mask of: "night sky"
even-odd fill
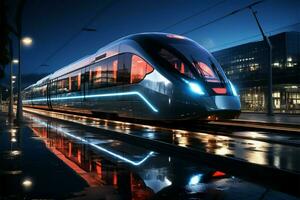
[[[244,0],[155,0],[126,0],[121,1],[95,0],[28,0],[24,9],[23,26],[23,35],[32,37],[34,41],[32,47],[22,47],[22,69],[24,74],[34,74],[50,73],[80,58],[93,53],[103,46],[123,36],[134,33],[153,31],[160,31],[180,34],[225,15],[254,1]],[[247,9],[243,11],[200,29],[191,32],[185,35],[198,42],[206,48],[212,51],[247,42],[260,39],[259,31],[250,10]],[[264,30],[269,34],[285,31],[300,31],[300,0],[267,0],[260,4],[254,6]],[[196,13],[201,13],[187,20],[172,27],[168,26]],[[10,16],[14,15],[14,1],[10,1]],[[85,32],[80,30],[84,28],[95,28],[97,32]],[[39,66],[43,64],[47,66]]]

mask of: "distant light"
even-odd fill
[[[24,179],[24,181],[22,183],[22,185],[26,188],[28,188],[32,186],[32,181],[28,178]]]
[[[14,137],[12,137],[11,140],[11,142],[17,142],[16,138]]]
[[[16,76],[12,76],[12,79],[16,79]]]
[[[32,42],[32,38],[28,37],[24,37],[24,39],[23,37],[21,41],[23,45],[28,46],[32,45],[33,41]]]
[[[189,185],[195,185],[199,183],[200,182],[203,175],[201,174],[196,174],[198,175],[194,175],[190,178]]]
[[[203,95],[205,94],[201,87],[199,87],[201,86],[196,83],[190,82],[189,81],[189,85],[192,91],[198,94]]]
[[[17,59],[13,59],[12,62],[14,64],[18,64],[19,62],[19,60]]]
[[[12,150],[10,154],[13,156],[17,156],[21,154],[21,151],[15,150],[13,150],[13,152]]]
[[[290,57],[288,57],[287,60],[288,62],[292,62],[292,58]]]
[[[234,86],[231,82],[230,80],[229,82],[231,89],[232,92],[234,96],[238,96],[237,92]]]
[[[279,64],[279,62],[275,62],[273,65],[277,67],[279,67],[280,62]]]

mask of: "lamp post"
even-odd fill
[[[19,62],[19,60],[17,59],[13,59],[10,63],[10,88],[9,103],[8,114],[10,118],[13,116],[13,105],[14,101],[13,96],[13,82],[16,77],[14,76],[13,75],[13,64],[18,64]]]
[[[32,39],[30,37],[26,37],[22,38],[20,36],[18,46],[19,46],[18,51],[19,56],[18,69],[18,89],[17,94],[18,98],[17,103],[17,107],[16,120],[17,122],[21,122],[23,119],[22,101],[21,90],[21,49],[22,45],[25,46],[31,46],[32,44]]]

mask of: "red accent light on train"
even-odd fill
[[[227,93],[227,89],[225,88],[212,88],[213,91],[217,94],[226,94]]]
[[[221,177],[227,175],[223,172],[219,171],[215,171],[212,176],[215,177]]]

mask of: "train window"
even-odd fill
[[[47,85],[45,84],[41,86],[40,89],[40,95],[44,97],[45,96],[46,96],[47,89]]]
[[[199,74],[200,74],[209,82],[220,82],[220,80],[211,67],[210,67],[206,64],[202,62],[194,62],[194,64]]]
[[[69,92],[69,76],[68,78],[64,78],[60,80],[57,81],[57,92],[58,94],[65,93]]]
[[[150,73],[154,70],[147,62],[140,57],[136,55],[132,55],[131,62],[131,70],[130,83],[135,83],[139,82],[144,79],[145,76]]]
[[[109,86],[116,85],[117,83],[117,79],[118,63],[117,56],[115,56],[113,57],[109,59],[108,58],[107,65],[107,82]]]
[[[72,92],[76,91],[80,91],[81,87],[80,89],[81,85],[81,73],[75,72],[77,73],[73,73],[71,76],[71,85],[70,83],[71,90]]]
[[[199,46],[194,44],[194,43],[183,44],[177,43],[173,43],[175,44],[170,44],[178,51],[187,59],[192,63],[197,72],[197,74],[204,78],[207,82],[220,82],[220,76],[218,75],[222,75],[218,72],[222,71],[221,68],[213,58],[212,56]]]
[[[57,81],[56,80],[54,81],[53,79],[50,85],[50,94],[55,95],[56,93],[56,89]]]
[[[97,63],[90,67],[89,74],[89,86],[90,88],[94,88],[105,87],[107,84],[107,66],[106,61],[99,61],[101,62]]]
[[[194,76],[191,71],[190,68],[177,57],[175,56],[171,53],[165,49],[161,49],[159,52],[159,55],[164,59],[175,69],[182,74],[194,79]]]
[[[118,62],[117,79],[117,84],[129,84],[130,82],[130,71],[131,55],[128,53],[123,53],[125,54],[120,54],[118,57]]]

